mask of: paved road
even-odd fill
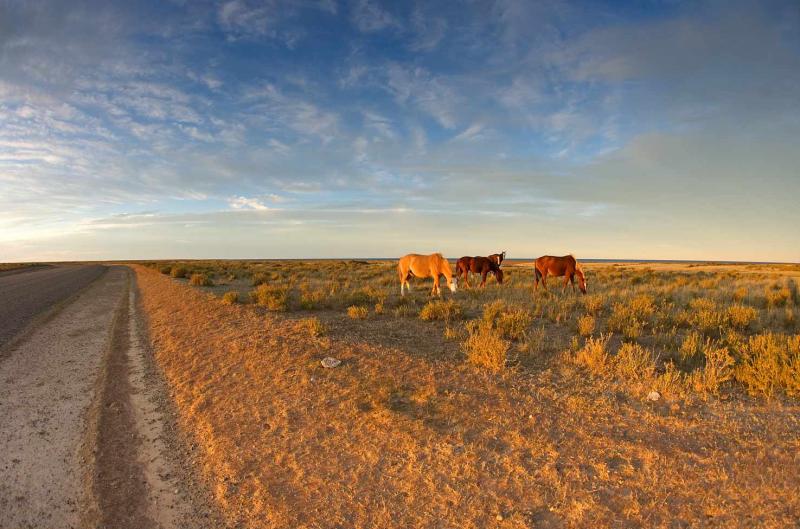
[[[97,265],[58,266],[43,268],[34,268],[28,271],[0,276],[0,349],[28,325],[36,316],[66,300],[102,275],[106,267]]]

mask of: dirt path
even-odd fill
[[[78,295],[76,299],[35,330],[0,361],[0,528],[71,527],[145,528],[204,527],[214,519],[200,490],[187,467],[163,382],[151,362],[138,315],[132,276],[126,267],[111,267],[106,275]]]

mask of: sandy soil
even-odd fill
[[[59,527],[160,528],[216,526],[216,519],[194,479],[171,411],[168,395],[159,372],[154,368],[136,303],[136,291],[129,269],[111,266],[107,274],[35,330],[0,363],[0,528]]]

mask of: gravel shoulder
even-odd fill
[[[106,276],[89,287],[72,303],[59,312],[0,362],[0,504],[0,528],[56,527],[65,528],[82,527],[81,515],[84,502],[85,454],[81,449],[86,436],[86,420],[105,354],[108,349],[113,319],[125,291],[126,273],[120,269],[111,269]],[[18,278],[29,274],[13,276]]]

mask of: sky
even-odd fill
[[[439,251],[451,257],[508,251],[508,258],[571,253],[581,258],[682,259],[800,261],[800,5],[791,1],[646,1],[636,2],[496,0],[379,2],[375,0],[42,2],[0,0],[0,261],[202,258],[386,257]]]

